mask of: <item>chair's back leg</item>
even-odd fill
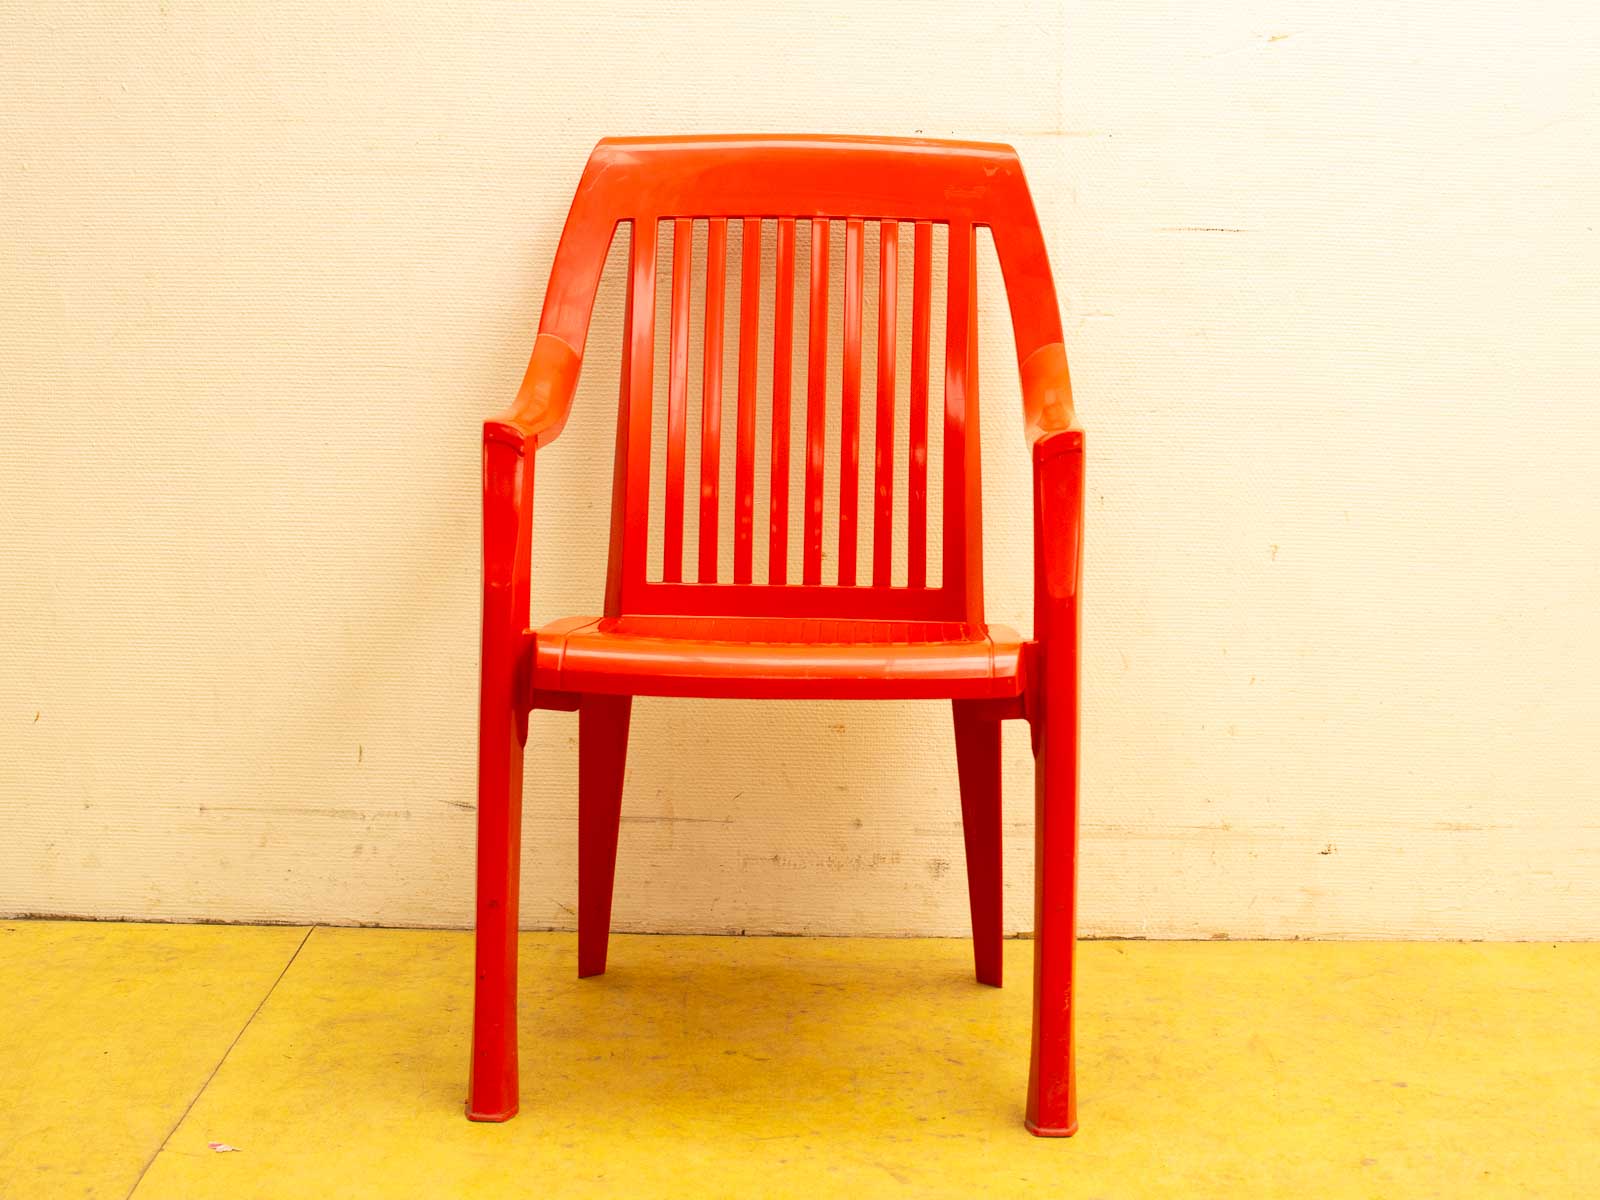
[[[976,702],[957,700],[953,704],[956,745],[976,973],[977,981],[997,987],[1002,984],[1002,926],[1003,880],[1002,865],[1000,721]]]
[[[622,794],[632,697],[608,695],[584,695],[579,706],[579,977],[603,974],[606,964]]]

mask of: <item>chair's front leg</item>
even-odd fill
[[[525,697],[517,695],[518,660],[527,613],[527,514],[531,514],[532,456],[498,442],[485,445],[484,540],[484,597],[479,740],[475,998],[472,1051],[467,1116],[476,1121],[505,1121],[518,1111],[517,1002],[517,938],[519,903],[520,849]]]
[[[1062,431],[1034,443],[1036,679],[1032,717],[1036,763],[1036,879],[1033,1035],[1026,1117],[1029,1130],[1041,1136],[1069,1136],[1077,1130],[1073,1003],[1078,815],[1078,659],[1083,480],[1083,438],[1078,431]]]
[[[1027,1129],[1040,1136],[1069,1136],[1077,1130],[1073,996],[1077,846],[1077,705],[1074,663],[1059,664],[1053,671],[1046,652],[1035,769],[1036,825],[1034,968],[1034,1013],[1026,1119]],[[1058,657],[1076,656],[1065,645]]]
[[[516,734],[514,710],[490,702],[487,664],[480,730],[479,801],[474,1025],[468,1117],[481,1121],[505,1121],[518,1111],[517,1001],[517,931],[518,927],[523,746]]]

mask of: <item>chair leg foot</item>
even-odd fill
[[[999,988],[1002,984],[1003,860],[1001,830],[1001,722],[970,703],[957,700],[953,707],[976,977],[979,982]]]
[[[630,696],[585,695],[579,705],[579,895],[578,916],[579,956],[578,973],[580,978],[603,974],[606,968],[622,795],[631,708]]]
[[[1025,1125],[1029,1132],[1037,1137],[1060,1138],[1071,1137],[1079,1130],[1076,1122],[1064,1127],[1046,1127],[1037,1125],[1031,1120],[1026,1120]]]
[[[466,1114],[468,1119],[475,1122],[492,1123],[502,1123],[508,1121],[518,1114],[518,1104],[513,1101],[509,1108],[481,1110],[474,1107],[474,1102],[469,1100],[466,1106]]]

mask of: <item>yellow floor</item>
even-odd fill
[[[506,1126],[471,1125],[461,1116],[469,1030],[470,938],[451,932],[0,922],[0,1198],[36,1197],[669,1196],[1178,1196],[1591,1196],[1600,1190],[1600,945],[1535,945],[1095,942],[1081,946],[1081,1133],[1069,1142],[1033,1140],[1023,1129],[1031,943],[1008,942],[1005,991],[975,985],[963,941],[615,937],[609,975],[579,983],[571,935],[523,935],[523,1115]]]

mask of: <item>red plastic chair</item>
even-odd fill
[[[1065,1136],[1076,1130],[1072,1037],[1076,825],[1077,659],[1083,441],[1073,414],[1057,301],[1035,211],[1015,152],[1006,145],[844,137],[733,136],[601,140],[588,161],[558,247],[531,361],[513,408],[484,424],[484,574],[475,1017],[468,1116],[500,1121],[517,1113],[516,960],[523,754],[530,708],[579,712],[579,976],[605,971],[630,705],[634,695],[760,698],[952,699],[978,980],[1001,984],[1000,720],[1028,719],[1036,758],[1036,882],[1033,1041],[1025,1123],[1035,1134]],[[601,270],[619,223],[632,225],[605,613],[529,629],[529,568],[536,452],[560,433],[571,405]],[[1032,641],[983,620],[977,392],[975,231],[990,229],[1010,302],[1034,474],[1035,623]],[[856,579],[864,226],[881,222],[872,578]],[[948,226],[941,586],[927,585],[928,362],[933,224]],[[708,221],[698,570],[690,582],[682,565],[692,222]],[[825,467],[829,223],[843,221],[845,242],[837,584],[821,582]],[[801,580],[786,576],[796,222],[812,222]],[[723,302],[729,221],[744,222],[735,417],[736,493],[732,580],[718,578],[718,494],[723,438]],[[648,547],[658,222],[674,222],[663,546]],[[910,248],[912,303],[907,585],[891,584],[897,289]],[[753,501],[757,420],[772,420],[771,507],[765,538],[758,535]],[[761,223],[776,223],[776,288],[762,296]],[[759,310],[775,304],[773,363],[757,361]],[[757,417],[758,375],[772,368],[771,413]],[[767,542],[768,583],[753,582],[753,558]]]

